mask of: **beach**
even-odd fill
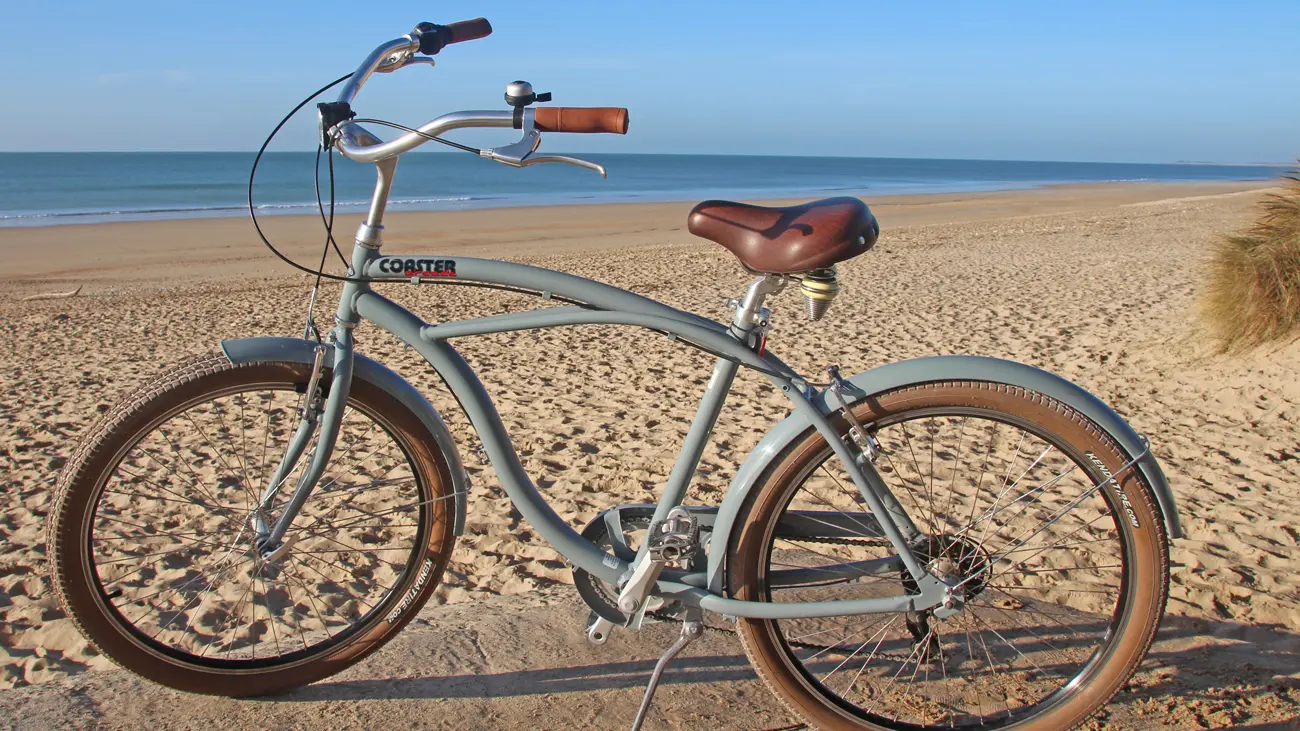
[[[1167,722],[1177,728],[1276,727],[1300,714],[1300,580],[1294,572],[1300,541],[1300,344],[1239,356],[1219,355],[1196,320],[1198,287],[1214,236],[1246,225],[1267,183],[1255,182],[1070,184],[1029,190],[867,198],[884,229],[876,249],[840,267],[842,293],[822,322],[808,323],[793,292],[777,297],[770,347],[803,374],[818,374],[832,362],[848,373],[912,357],[962,352],[1019,360],[1062,375],[1097,395],[1148,436],[1173,488],[1186,536],[1172,543],[1169,615],[1151,657],[1096,727],[1130,728]],[[0,228],[0,384],[0,474],[6,475],[0,561],[0,686],[74,687],[80,674],[112,667],[90,651],[59,608],[45,576],[44,521],[54,479],[89,422],[130,389],[183,357],[214,352],[222,338],[300,334],[311,280],[271,257],[245,219],[226,218]],[[613,327],[581,327],[485,336],[456,342],[495,400],[525,466],[561,516],[577,527],[613,504],[653,502],[666,479],[711,367],[711,358],[649,332],[628,337]],[[384,252],[504,258],[592,277],[718,320],[751,278],[727,251],[684,230],[688,203],[636,203],[392,214],[386,224]],[[359,350],[388,364],[422,390],[448,421],[473,479],[468,521],[441,587],[420,617],[437,618],[440,604],[497,603],[494,597],[570,591],[563,561],[514,515],[491,470],[472,459],[477,440],[447,390],[416,354],[371,325],[356,330]],[[758,374],[742,372],[698,471],[688,503],[716,505],[745,455],[789,408]],[[433,323],[536,307],[532,298],[471,288],[386,285],[381,290]],[[318,261],[323,234],[315,216],[263,217],[263,229],[286,255],[309,265]],[[361,216],[341,216],[334,235],[346,246]],[[556,599],[536,611],[569,611],[576,637],[582,620],[571,604]],[[380,678],[389,648],[354,671]],[[326,284],[318,317],[326,319],[339,289]],[[24,296],[77,290],[74,298],[21,301]],[[685,704],[693,685],[673,691]],[[518,653],[529,653],[529,637],[520,636]]]

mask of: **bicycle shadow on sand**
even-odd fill
[[[386,680],[382,679],[318,683],[272,699],[278,701],[303,702],[349,699],[385,698],[404,699],[491,698],[636,688],[644,688],[657,661],[642,660],[604,663],[595,665],[534,669],[483,675],[470,674]],[[758,680],[744,655],[715,656],[677,657],[664,674],[661,685]]]
[[[1171,617],[1167,619],[1137,677],[1117,695],[1106,713],[1112,717],[1178,714],[1189,724],[1199,722],[1213,728],[1223,723],[1256,731],[1300,731],[1300,678],[1290,675],[1300,668],[1300,634],[1281,626],[1255,626],[1203,618]],[[651,659],[561,667],[528,669],[500,673],[323,682],[274,698],[283,702],[311,702],[350,699],[414,699],[493,698],[624,689],[643,689],[656,661]],[[671,685],[752,681],[757,679],[744,654],[679,657],[670,666],[661,682]],[[1261,717],[1287,720],[1244,726],[1232,722]]]

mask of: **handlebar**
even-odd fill
[[[347,158],[360,162],[377,162],[406,152],[428,141],[429,137],[436,136],[452,130],[466,128],[513,128],[513,112],[492,110],[455,112],[443,115],[418,128],[418,133],[408,133],[387,142],[382,142],[359,124],[350,122],[340,125],[340,136],[337,141],[339,151]]]
[[[464,111],[443,115],[421,126],[417,132],[410,132],[385,143],[355,122],[345,121],[338,125],[337,147],[344,156],[359,162],[376,162],[402,154],[445,132],[462,128],[520,128],[521,117],[519,109],[512,111]],[[410,34],[382,44],[369,54],[342,88],[336,101],[351,104],[369,77],[376,71],[390,71],[421,61],[414,54],[434,55],[447,45],[483,38],[492,33],[491,23],[481,17],[444,26],[421,22]],[[531,127],[539,132],[598,133],[626,134],[629,124],[627,109],[607,107],[540,107],[521,111],[532,121]]]
[[[488,20],[481,18],[458,22],[443,26],[425,22],[420,24],[409,34],[382,44],[369,54],[349,79],[338,96],[337,101],[351,103],[371,74],[382,66],[387,70],[394,70],[409,62],[415,53],[434,55],[447,45],[483,38],[491,34],[492,28]]]
[[[480,39],[490,35],[493,30],[490,23],[484,18],[480,17],[475,19],[453,23],[445,27],[451,34],[448,44]]]
[[[629,126],[628,110],[624,108],[604,107],[585,108],[581,107],[540,107],[535,110],[535,126],[538,131],[577,133],[603,133],[626,134]]]
[[[445,26],[425,22],[418,25],[415,30],[419,44],[419,52],[428,55],[434,55],[447,45],[483,38],[491,34],[492,30],[490,23],[484,18],[480,17],[472,20],[462,21]]]

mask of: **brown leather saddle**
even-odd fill
[[[789,207],[767,207],[720,200],[704,201],[693,208],[688,218],[688,230],[693,234],[720,244],[732,252],[747,269],[761,273],[788,274],[825,268],[870,250],[879,236],[879,225],[867,205],[855,197],[834,197]]]

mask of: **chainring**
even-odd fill
[[[618,626],[626,626],[631,619],[617,607],[618,587],[594,576],[581,568],[573,567],[572,572],[575,587],[581,597],[596,615]],[[654,507],[619,507],[619,516],[625,542],[630,531],[648,531],[654,512]],[[600,549],[609,552],[614,546],[603,511],[582,529],[581,536]]]
[[[596,615],[618,626],[627,626],[630,620],[617,606],[618,588],[614,585],[597,578],[585,570],[576,567],[572,569],[575,587],[584,601]],[[654,507],[629,506],[617,508],[627,542],[627,533],[631,531],[648,531],[654,512]],[[613,548],[604,513],[600,513],[579,533],[598,548],[608,551]],[[881,538],[842,538],[808,537],[799,540],[803,542],[842,545],[889,545],[889,540]],[[679,613],[667,608],[655,611],[646,611],[646,618],[663,622],[675,621],[680,618]],[[796,641],[788,643],[794,646],[809,649],[828,649],[832,646]],[[728,627],[705,624],[705,628],[710,631],[734,634],[734,630]],[[884,658],[887,653],[878,653]]]

